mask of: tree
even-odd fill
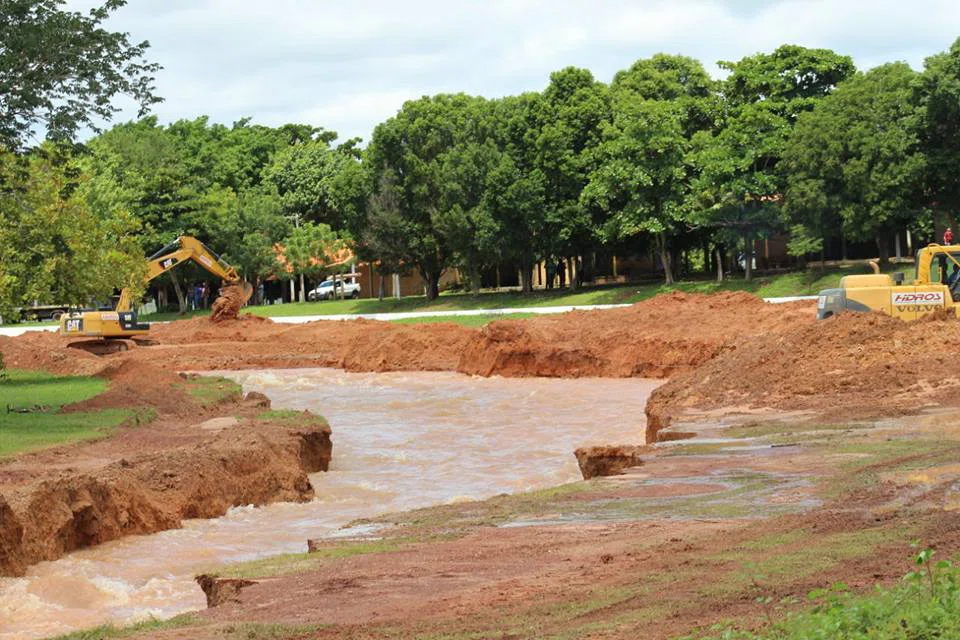
[[[305,220],[325,223],[338,230],[346,226],[349,207],[353,204],[350,196],[344,194],[341,174],[350,169],[358,162],[351,143],[336,149],[331,148],[329,143],[337,136],[332,132],[327,132],[321,138],[288,147],[277,154],[265,172],[266,180],[274,186],[280,197],[286,215],[292,219]]]
[[[97,130],[99,120],[108,120],[119,110],[112,102],[117,95],[127,95],[137,102],[142,116],[160,99],[154,93],[154,75],[160,68],[158,64],[147,62],[144,56],[150,43],[130,44],[129,34],[109,31],[101,26],[111,13],[126,4],[125,0],[106,0],[102,6],[92,9],[86,16],[78,12],[63,10],[64,0],[0,0],[0,146],[15,150],[22,148],[37,129],[45,129],[49,140],[69,141],[81,127]]]
[[[854,67],[850,58],[825,49],[810,49],[793,45],[783,45],[772,53],[746,57],[738,62],[721,62],[719,66],[731,72],[721,86],[727,109],[722,128],[715,134],[700,133],[695,138],[694,163],[699,174],[695,187],[702,206],[697,218],[700,225],[739,234],[743,243],[743,259],[746,279],[752,279],[753,245],[758,236],[776,225],[784,188],[783,175],[778,166],[790,132],[800,114],[809,111],[839,83],[853,73]]]
[[[252,282],[255,292],[259,297],[259,286],[263,278],[276,273],[279,267],[275,246],[288,237],[291,229],[290,221],[283,215],[279,197],[273,192],[266,190],[249,190],[239,196],[235,212],[227,220],[220,239],[228,248],[223,254],[224,258],[241,272],[245,279]],[[258,298],[257,303],[263,302]]]
[[[389,213],[389,224],[370,225],[371,230],[390,233],[374,238],[367,235],[368,243],[386,248],[390,254],[402,257],[403,262],[415,267],[425,282],[427,299],[435,299],[439,294],[439,280],[444,270],[450,266],[455,253],[436,223],[436,217],[443,209],[444,186],[442,171],[444,156],[459,144],[482,139],[489,133],[477,131],[486,124],[477,115],[478,104],[485,101],[462,94],[452,95],[444,94],[406,102],[398,114],[375,128],[366,157],[369,170],[369,182],[375,189],[390,188],[395,192],[382,200],[391,201],[396,208]]]
[[[102,219],[92,213],[77,188],[84,179],[74,162],[48,144],[26,157],[17,157],[8,151],[0,153],[0,245],[0,315],[9,318],[16,307],[47,303],[86,305],[96,299],[105,300],[117,289],[130,288],[135,297],[142,291],[145,268],[143,255],[132,236],[139,226],[132,217],[122,212]]]
[[[929,190],[928,201],[931,206],[941,212],[955,215],[960,209],[960,38],[957,38],[948,51],[927,58],[924,71],[917,84],[916,100],[921,106],[922,125],[920,130],[921,142],[928,161],[927,165]]]
[[[337,255],[343,247],[343,242],[328,224],[307,222],[294,229],[284,243],[284,254],[288,263],[292,268],[292,275],[299,278],[300,293],[299,298],[302,303],[306,300],[305,276],[316,276],[322,274],[334,265]]]
[[[500,252],[501,259],[519,266],[522,292],[532,292],[532,277],[534,264],[549,257],[553,247],[556,222],[548,213],[546,191],[547,178],[540,166],[538,149],[536,143],[544,126],[545,112],[542,94],[529,92],[518,96],[508,97],[492,102],[493,129],[500,155],[498,164],[489,171],[485,196],[485,205],[499,228]]]
[[[551,74],[550,83],[543,93],[543,123],[536,140],[537,166],[546,181],[545,189],[546,223],[552,231],[548,253],[570,258],[571,263],[597,241],[600,233],[599,211],[590,208],[590,201],[581,199],[581,194],[595,165],[595,150],[600,144],[603,124],[610,119],[610,103],[608,87],[595,80],[588,70],[569,67]],[[576,277],[571,277],[571,284],[575,287],[577,283]]]
[[[842,84],[812,111],[801,115],[784,152],[783,168],[787,178],[786,211],[800,241],[812,236],[821,239],[835,225],[838,212],[846,236],[860,239],[877,239],[882,263],[889,259],[889,236],[915,218],[923,191],[926,162],[920,147],[919,128],[922,112],[912,101],[917,74],[906,63],[892,63],[858,74]]]
[[[645,233],[653,234],[664,270],[665,283],[674,283],[669,240],[683,222],[689,190],[689,177],[685,157],[690,143],[684,134],[686,110],[678,103],[655,100],[636,100],[628,95],[626,100],[617,103],[613,123],[605,129],[604,140],[598,152],[600,163],[583,192],[583,200],[598,206],[610,215],[606,226],[608,236],[614,239]]]
[[[491,140],[484,144],[475,142],[459,145],[444,155],[440,169],[441,180],[444,186],[440,209],[434,219],[437,229],[453,252],[455,264],[465,276],[474,293],[479,293],[481,273],[483,269],[496,265],[502,253],[500,228],[493,216],[486,197],[490,174],[499,163],[500,154]]]
[[[691,205],[690,184],[695,175],[687,156],[693,136],[702,131],[716,131],[721,111],[721,105],[714,82],[697,60],[663,53],[636,61],[629,69],[617,73],[611,86],[613,111],[612,123],[604,130],[604,141],[598,152],[598,165],[582,198],[594,200],[609,216],[603,229],[609,242],[625,239],[641,234],[652,234],[663,267],[665,282],[673,283],[674,246],[688,228]]]

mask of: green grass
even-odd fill
[[[58,636],[49,640],[110,640],[134,637],[151,637],[157,632],[193,627],[212,626],[207,624],[196,613],[188,613],[166,620],[149,620],[122,627],[106,625]],[[318,624],[291,625],[272,623],[239,622],[214,626],[216,637],[226,640],[282,640],[298,638],[321,631],[330,625]]]
[[[192,375],[187,377],[183,383],[191,397],[204,407],[210,407],[228,400],[242,398],[242,386],[235,382],[219,376]]]
[[[89,377],[58,377],[44,372],[13,370],[7,370],[0,384],[0,458],[52,446],[96,439],[108,436],[117,426],[133,418],[137,423],[148,422],[157,416],[154,410],[107,409],[95,411],[60,413],[63,406],[92,398],[107,389],[105,380]]]
[[[68,444],[106,437],[118,426],[135,415],[133,411],[126,409],[106,409],[97,411],[70,413],[0,413],[0,458],[52,446]]]
[[[308,411],[284,410],[269,410],[261,412],[257,417],[261,421],[288,426],[301,426],[321,424],[326,425],[328,424],[324,418]]]
[[[689,636],[714,640],[773,640],[846,639],[896,640],[907,639],[960,638],[960,569],[948,561],[936,561],[925,551],[916,557],[916,570],[907,574],[901,582],[891,588],[878,587],[872,593],[858,596],[851,593],[842,584],[810,593],[808,599],[817,603],[813,607],[799,613],[794,613],[758,632],[741,631],[729,625],[718,626],[705,635]]]
[[[195,613],[188,613],[166,620],[158,620],[152,619],[122,627],[117,627],[110,624],[57,636],[49,640],[109,640],[134,636],[143,633],[179,628],[196,624],[201,620]]]
[[[353,541],[336,543],[331,543],[329,547],[310,553],[283,554],[256,560],[219,567],[208,572],[220,577],[253,579],[300,573],[314,569],[330,559],[339,559],[375,553],[385,553],[398,550],[409,540],[397,538],[386,540]]]
[[[5,371],[5,375],[0,381],[0,410],[10,409],[23,409],[40,406],[54,409],[91,398],[103,392],[107,386],[107,382],[100,378],[76,376],[60,377],[41,371],[27,371],[12,369]]]

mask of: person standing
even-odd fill
[[[944,244],[948,246],[953,244],[954,236],[951,227],[948,226],[945,231],[943,236]]]

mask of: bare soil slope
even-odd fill
[[[87,401],[63,408],[68,411],[114,408],[149,408],[156,419],[143,425],[132,420],[109,438],[95,442],[57,447],[0,460],[0,575],[21,575],[29,564],[55,559],[70,551],[125,536],[179,527],[182,519],[219,517],[231,506],[312,499],[314,492],[306,474],[326,469],[331,456],[330,428],[324,421],[305,413],[301,419],[279,419],[263,414],[265,398],[255,396],[245,401],[232,396],[213,406],[200,405],[188,392],[183,379],[171,372],[133,360],[93,357],[81,352],[62,354],[57,350],[21,349],[21,342],[0,342],[9,367],[44,364],[61,373],[97,373],[110,381],[108,391]]]
[[[960,399],[960,370],[956,365],[960,356],[960,319],[937,316],[910,323],[879,314],[844,314],[822,322],[796,326],[788,330],[731,340],[714,359],[693,370],[676,376],[655,391],[648,403],[648,441],[654,441],[656,432],[686,410],[739,406],[810,410],[831,419],[903,415],[930,406],[957,404]]]

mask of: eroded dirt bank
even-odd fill
[[[813,323],[813,306],[807,302],[772,306],[747,293],[696,295],[676,293],[659,296],[624,309],[578,312],[520,320],[496,321],[478,330],[447,323],[408,325],[365,320],[316,322],[300,325],[281,324],[249,315],[215,324],[202,317],[152,327],[152,338],[161,344],[106,358],[77,357],[75,350],[66,351],[64,340],[51,333],[36,333],[0,341],[0,349],[15,366],[40,367],[63,373],[96,373],[120,359],[152,364],[170,371],[294,367],[331,367],[354,371],[457,371],[474,375],[573,377],[667,377],[690,370],[715,357],[731,339],[783,331]]]
[[[243,399],[231,394],[206,407],[189,394],[189,381],[170,373],[131,362],[115,361],[100,372],[111,381],[107,392],[90,400],[64,409],[69,411],[113,407],[155,411],[155,420],[140,424],[132,419],[109,438],[91,443],[59,447],[0,461],[0,575],[22,575],[26,567],[39,561],[55,559],[71,551],[129,535],[142,534],[180,527],[182,519],[220,517],[232,506],[283,501],[304,501],[313,498],[313,489],[306,474],[326,469],[331,455],[330,427],[312,414],[265,414],[269,401],[261,395]],[[14,359],[8,366],[22,366]]]
[[[677,374],[652,394],[647,406],[647,442],[656,441],[657,432],[688,411],[717,409],[727,407],[756,408],[762,407],[809,411],[823,419],[838,420],[862,417],[897,416],[916,412],[925,407],[960,405],[960,369],[955,365],[960,354],[960,319],[934,316],[910,324],[881,314],[844,314],[822,322],[796,325],[786,330],[731,339],[716,356],[695,369]]]

